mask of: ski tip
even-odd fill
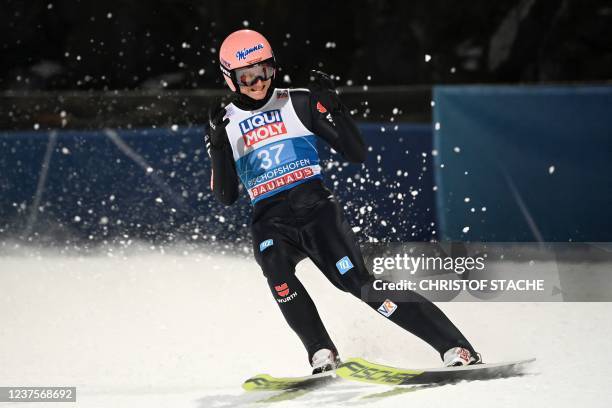
[[[248,379],[243,382],[242,387],[245,391],[251,391],[256,389],[259,387],[259,383],[263,380],[268,380],[272,378],[269,374],[258,374]]]

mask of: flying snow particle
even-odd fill
[[[361,227],[355,226],[357,227],[352,227],[352,231],[356,233],[360,231],[361,231]]]
[[[147,167],[146,172],[148,174],[152,173],[154,170],[152,167]]]
[[[553,174],[555,171],[555,166],[550,166],[548,170],[549,175],[550,174]]]
[[[76,222],[80,222],[81,221],[81,217],[77,215],[77,216],[74,217],[74,221]]]
[[[411,193],[412,196],[415,197],[420,193],[416,190],[412,190]]]
[[[172,126],[171,124],[171,129],[174,133],[175,132],[178,130],[178,126],[177,124],[173,124]]]
[[[465,226],[462,230],[463,233],[468,233],[470,229],[470,227],[469,226]]]
[[[440,122],[436,122],[434,126],[435,130],[440,130],[441,126]]]
[[[163,199],[161,197],[157,197],[156,199],[155,197],[155,201],[158,203],[163,203]]]
[[[104,225],[108,224],[109,220],[108,217],[104,216],[100,218],[99,223],[99,224]]]
[[[460,153],[461,150],[460,147],[456,146],[453,148],[453,151],[456,153]]]
[[[110,19],[114,16],[113,15],[110,11],[109,13],[107,13],[106,17],[108,18],[106,19]]]
[[[205,73],[205,69],[203,68],[199,70],[198,73],[200,76],[204,75]]]
[[[470,197],[465,197],[464,200],[464,202],[469,203],[471,201]]]
[[[425,54],[424,58],[425,62],[429,62],[431,59],[432,58],[431,55],[427,54]]]
[[[286,83],[291,83],[291,79],[289,75],[287,74],[286,73],[283,77],[283,82]]]
[[[64,147],[63,146],[61,150],[62,154],[66,155],[70,154],[70,150],[68,148]]]
[[[399,113],[399,109],[396,107],[394,107],[392,111],[393,115],[397,115]]]

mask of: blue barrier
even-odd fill
[[[463,241],[612,241],[612,218],[607,213],[612,207],[612,190],[609,178],[612,173],[612,86],[434,86],[434,146],[437,151],[436,162],[437,205],[441,236],[445,239]]]
[[[53,242],[89,242],[143,240],[151,242],[166,242],[180,240],[199,242],[218,241],[244,243],[249,241],[249,223],[251,208],[244,191],[235,206],[226,207],[215,201],[209,188],[210,170],[202,139],[203,127],[174,129],[104,130],[96,131],[0,132],[0,147],[3,153],[0,157],[0,238],[20,237]],[[433,179],[429,156],[432,147],[430,125],[402,124],[397,125],[363,124],[362,129],[370,150],[365,166],[346,164],[322,144],[321,149],[326,183],[338,196],[352,225],[360,228],[358,235],[362,240],[421,241],[435,237]]]

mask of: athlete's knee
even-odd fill
[[[374,278],[368,274],[356,274],[348,279],[343,280],[343,284],[346,291],[359,298],[365,301],[368,294]]]

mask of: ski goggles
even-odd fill
[[[236,82],[239,86],[252,86],[259,80],[264,81],[273,78],[275,71],[274,59],[269,59],[259,63],[245,67],[236,69],[232,71]]]

